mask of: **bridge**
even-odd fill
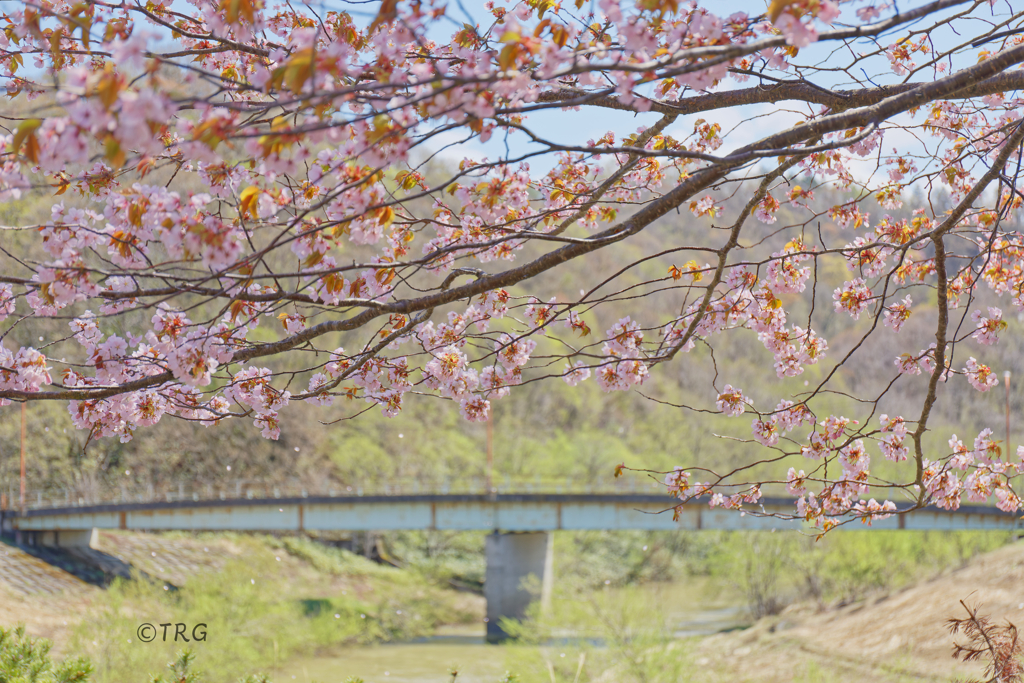
[[[218,531],[269,531],[274,532],[416,530],[492,530],[487,538],[485,587],[489,640],[502,640],[501,617],[521,618],[533,596],[522,588],[522,580],[531,573],[541,579],[542,595],[549,594],[552,580],[551,530],[752,530],[801,529],[803,522],[764,515],[790,515],[794,509],[792,499],[768,498],[760,502],[757,514],[744,514],[695,502],[682,505],[674,520],[672,510],[679,501],[663,494],[622,491],[575,493],[558,492],[500,493],[493,489],[488,493],[405,493],[394,491],[365,494],[360,490],[328,495],[282,495],[280,491],[258,498],[250,489],[244,497],[229,498],[223,493],[205,500],[198,492],[186,495],[183,490],[155,500],[150,496],[86,503],[37,499],[23,510],[0,510],[0,532],[14,532],[24,543],[54,546],[86,546],[92,543],[96,529]],[[855,522],[844,529],[966,530],[1021,530],[1021,518],[991,507],[963,506],[956,513],[927,508],[877,521],[871,527]]]

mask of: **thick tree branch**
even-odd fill
[[[797,101],[829,107],[835,113],[875,105],[890,97],[910,92],[931,82],[916,82],[861,89],[828,91],[806,81],[802,81],[715,92],[671,101],[652,101],[651,111],[663,114],[689,115],[724,109],[761,104],[775,104],[786,101]],[[1010,71],[1001,73],[958,90],[948,96],[949,99],[969,99],[1024,89],[1024,71]],[[585,91],[567,88],[542,93],[537,100],[541,102],[559,103],[565,106],[591,106],[635,112],[635,107],[622,104],[615,95],[592,96]]]

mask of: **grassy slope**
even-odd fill
[[[6,627],[25,622],[31,635],[55,637],[59,650],[86,654],[96,666],[96,682],[134,679],[139,671],[158,672],[185,643],[173,641],[173,626],[169,630],[170,642],[139,643],[136,632],[141,623],[168,623],[207,624],[207,642],[193,643],[210,682],[235,680],[240,673],[270,669],[287,658],[345,644],[402,640],[431,633],[440,624],[482,620],[482,598],[442,587],[419,572],[378,565],[353,554],[301,539],[217,534],[189,536],[175,534],[159,536],[104,531],[100,547],[149,575],[154,580],[118,581],[104,592],[83,584],[67,586],[61,595],[18,595],[0,578],[0,617]]]
[[[980,668],[951,660],[953,640],[946,627],[946,619],[966,617],[961,601],[978,606],[997,623],[1008,621],[1019,624],[1024,618],[1024,604],[1019,588],[1024,577],[1024,546],[1019,542],[978,557],[970,563],[935,576],[926,576],[912,585],[832,609],[820,610],[807,603],[795,605],[782,615],[764,620],[748,631],[711,637],[702,643],[699,656],[716,672],[719,680],[777,683],[795,680],[817,681],[872,680],[884,683],[915,680],[942,681],[981,674]]]

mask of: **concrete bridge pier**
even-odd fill
[[[487,641],[492,643],[504,640],[510,636],[500,626],[501,618],[523,619],[530,604],[539,598],[542,606],[550,601],[553,578],[552,565],[552,534],[544,532],[502,533],[496,531],[486,537],[486,570],[484,586],[487,622]],[[540,596],[524,587],[524,580],[532,575],[539,582]]]
[[[21,537],[20,542],[33,546],[64,548],[77,548],[81,549],[94,547],[98,541],[98,529],[93,528],[81,530],[40,531],[18,532]]]

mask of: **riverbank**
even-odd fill
[[[1019,541],[979,556],[964,565],[936,574],[922,576],[920,581],[891,592],[881,593],[848,604],[824,607],[805,601],[788,607],[782,614],[760,620],[748,630],[717,635],[702,640],[695,652],[695,663],[710,672],[709,680],[748,681],[758,683],[818,682],[868,680],[878,683],[900,683],[911,681],[981,680],[982,666],[952,660],[954,638],[948,628],[948,619],[967,617],[962,601],[976,607],[994,623],[1024,625],[1024,542]]]
[[[201,623],[207,640],[192,642],[206,683],[237,680],[243,674],[266,670],[277,683],[344,680],[353,674],[370,683],[409,683],[446,678],[454,666],[464,683],[492,683],[510,670],[524,681],[747,681],[758,682],[850,680],[854,676],[879,681],[942,680],[972,671],[952,661],[945,619],[961,615],[960,598],[979,602],[994,618],[1024,621],[1024,545],[994,538],[880,532],[829,537],[824,541],[777,535],[596,535],[566,533],[556,537],[556,591],[547,613],[535,613],[516,644],[496,648],[483,644],[483,597],[451,588],[453,578],[464,586],[482,573],[482,536],[472,534],[390,540],[399,569],[306,539],[222,534],[140,534],[102,531],[87,564],[75,567],[74,556],[48,557],[49,564],[14,546],[0,544],[0,625],[26,624],[31,635],[53,639],[57,654],[86,654],[97,667],[96,683],[142,679],[163,669],[185,642],[174,642],[175,627],[168,627],[168,641],[138,642],[141,624],[182,624],[188,634]],[[781,612],[752,622],[751,610],[781,600],[792,603]],[[121,574],[138,580],[107,582]],[[973,558],[976,550],[999,548]],[[750,583],[768,577],[776,583]]]
[[[115,581],[100,589],[110,577],[96,576],[84,561],[77,567],[72,556],[59,557],[69,572],[45,563],[29,554],[37,550],[0,545],[0,625],[25,624],[28,634],[53,640],[56,654],[85,654],[96,666],[96,682],[133,680],[141,672],[159,672],[184,644],[184,634],[175,642],[173,626],[166,641],[160,632],[160,624],[184,624],[183,632],[191,634],[199,623],[207,635],[205,641],[190,640],[210,681],[235,680],[244,673],[270,670],[297,656],[313,656],[320,650],[344,645],[408,640],[428,635],[444,624],[483,624],[483,597],[447,588],[415,572],[378,564],[348,552],[301,539],[221,534],[136,534],[124,532],[101,532],[93,552],[110,566],[124,565],[137,580]],[[151,642],[140,642],[142,624],[154,624],[157,637]]]

